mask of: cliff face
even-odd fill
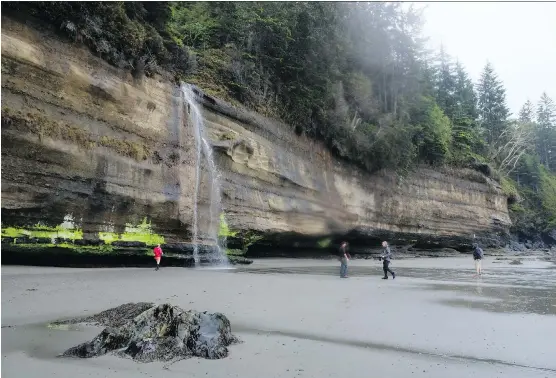
[[[70,219],[82,230],[84,238],[95,239],[102,232],[123,233],[126,228],[147,218],[153,230],[169,243],[190,241],[192,227],[196,154],[192,126],[188,124],[178,89],[168,81],[148,78],[136,79],[104,62],[85,49],[60,40],[49,32],[33,28],[2,18],[2,226],[27,227],[38,224],[58,225]],[[229,228],[241,236],[252,230],[265,235],[258,248],[284,248],[325,245],[327,237],[345,237],[361,243],[377,243],[383,238],[408,244],[460,247],[476,236],[495,246],[506,233],[510,224],[506,199],[490,180],[472,171],[439,172],[423,167],[401,181],[389,171],[371,175],[333,157],[321,144],[295,135],[291,128],[205,96],[202,102],[206,125],[222,176],[223,203]],[[200,195],[201,230],[208,222],[207,195]],[[200,193],[208,192],[204,173]]]

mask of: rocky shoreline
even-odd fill
[[[88,243],[76,240],[74,244],[52,244],[36,239],[28,239],[23,243],[15,243],[2,239],[2,265],[42,266],[88,268],[117,267],[154,267],[152,247],[140,242],[115,242],[109,245],[92,241]],[[231,265],[247,265],[252,263],[254,258],[291,258],[324,260],[337,258],[337,249],[334,244],[319,248],[305,246],[301,244],[295,247],[266,246],[268,248],[228,249],[227,257]],[[472,254],[470,250],[459,251],[448,247],[432,248],[421,248],[404,245],[392,245],[391,248],[397,259],[455,257]],[[192,244],[181,243],[179,244],[162,244],[165,255],[161,266],[172,267],[195,267]],[[520,243],[515,243],[504,248],[484,248],[487,255],[508,258],[528,256],[540,256],[554,259],[556,248],[530,248]],[[354,260],[378,259],[382,251],[380,247],[355,244],[350,246],[350,252]],[[210,266],[210,261],[204,256],[211,252],[211,246],[204,245],[199,248],[201,266]]]
[[[117,247],[102,245],[91,246],[44,244],[16,244],[3,242],[1,247],[2,251],[2,265],[11,265],[94,268],[101,267],[155,267],[151,247],[142,246]],[[164,250],[165,254],[162,261],[162,266],[185,267],[195,267],[195,262],[191,251],[176,252],[169,248]],[[251,264],[252,260],[240,255],[227,255],[230,265]],[[205,258],[206,249],[200,248],[200,265],[210,265],[210,261]]]

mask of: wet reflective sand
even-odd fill
[[[445,305],[473,308],[502,313],[532,313],[542,315],[556,315],[556,269],[552,269],[551,265],[543,264],[539,267],[535,260],[526,268],[515,268],[511,266],[503,266],[488,270],[479,278],[475,277],[472,268],[463,269],[445,268],[404,267],[397,273],[405,279],[410,278],[415,278],[432,281],[428,284],[420,283],[419,288],[447,293],[453,292],[459,295],[467,294],[476,298],[457,299],[459,298],[441,300]],[[317,266],[241,267],[234,271],[240,273],[269,274],[301,274],[334,276],[338,274],[338,268],[329,264]],[[379,267],[380,263],[360,265],[354,262],[349,271],[351,277],[367,277],[381,274]]]
[[[483,278],[473,278],[472,262],[467,258],[396,260],[392,265],[398,276],[395,280],[381,280],[381,264],[376,261],[352,261],[347,281],[339,278],[339,263],[335,261],[297,260],[260,260],[250,266],[229,270],[200,270],[169,268],[157,272],[147,269],[75,269],[2,267],[2,372],[11,377],[52,376],[60,377],[99,376],[133,377],[140,376],[283,377],[367,377],[371,376],[408,377],[551,377],[556,376],[556,360],[553,356],[556,331],[556,270],[552,263],[533,259],[524,260],[522,265],[510,265],[510,260],[494,263],[495,259],[485,261]],[[245,343],[231,347],[230,358],[217,361],[195,359],[179,362],[164,370],[161,364],[139,364],[109,356],[88,360],[62,360],[54,357],[66,348],[91,337],[98,330],[84,329],[63,330],[46,328],[45,324],[55,319],[93,313],[129,301],[171,302],[185,308],[222,312],[230,318],[234,331]]]

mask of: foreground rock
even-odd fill
[[[231,332],[230,322],[223,314],[189,311],[167,304],[149,307],[147,303],[129,303],[119,307],[105,311],[89,318],[75,319],[68,322],[93,322],[107,326],[100,334],[90,341],[69,349],[61,355],[85,358],[96,357],[112,352],[122,357],[130,357],[138,362],[167,361],[176,360],[195,356],[211,359],[225,358],[228,354],[227,346],[239,341]]]
[[[96,326],[109,327],[120,327],[134,320],[138,316],[144,312],[156,306],[154,303],[146,302],[140,302],[138,303],[127,303],[117,307],[106,310],[91,316],[75,318],[53,322],[52,325],[59,325],[83,323]]]

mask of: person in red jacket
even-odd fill
[[[155,260],[157,265],[156,268],[157,272],[159,269],[160,263],[163,252],[160,246],[160,244],[158,244],[153,250]]]

